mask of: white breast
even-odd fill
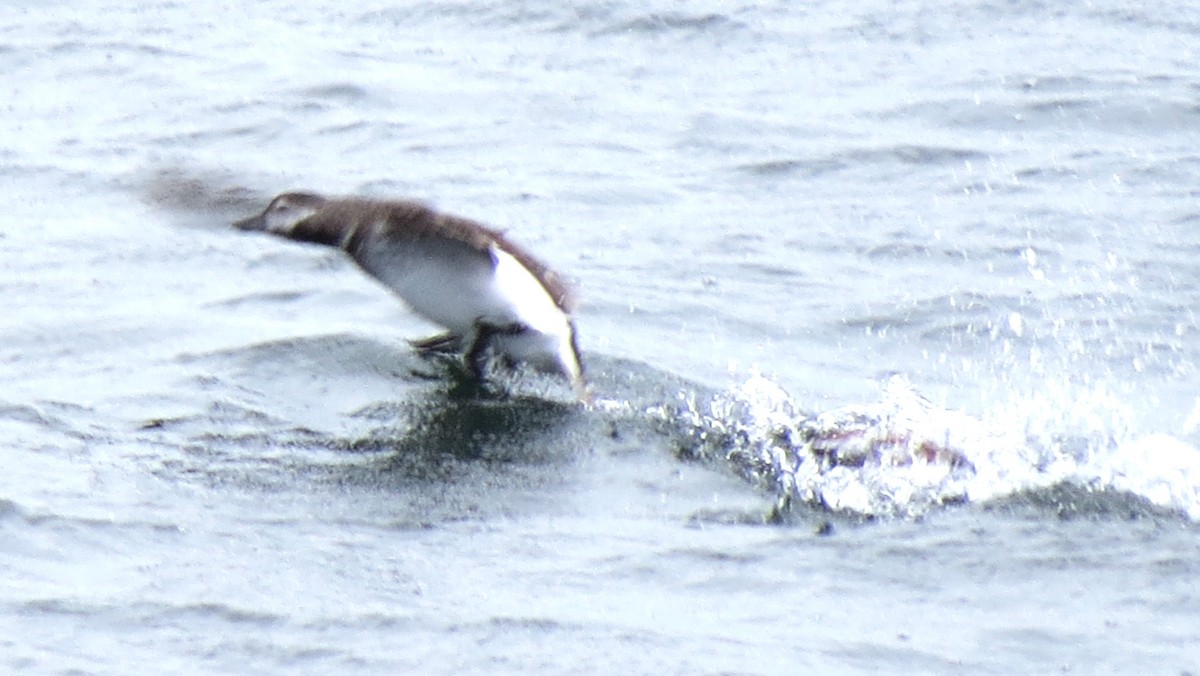
[[[540,332],[559,333],[565,324],[566,318],[539,281],[511,255],[496,248],[493,253],[497,262],[494,269],[487,266],[455,265],[461,261],[448,261],[437,257],[405,256],[400,264],[372,266],[374,274],[418,313],[449,329],[466,333],[479,321],[498,326],[522,324]]]
[[[575,354],[570,319],[557,305],[547,291],[531,272],[510,254],[494,248],[497,263],[493,278],[492,289],[497,305],[504,308],[504,312],[497,316],[501,324],[517,322],[529,328],[533,331],[511,336],[497,336],[495,347],[515,360],[529,363],[542,371],[562,373],[576,382],[581,376],[581,369]]]
[[[567,318],[535,276],[509,253],[494,247],[492,252],[496,260],[491,286],[492,303],[498,311],[496,315],[489,315],[486,320],[501,324],[516,321],[541,333],[552,334],[562,333],[566,329]]]
[[[469,339],[474,335],[478,322],[500,327],[519,325],[529,329],[520,335],[497,335],[493,343],[495,348],[516,361],[527,362],[541,370],[563,373],[576,381],[580,375],[580,368],[575,357],[570,320],[535,276],[511,254],[493,245],[490,250],[491,257],[455,246],[428,245],[422,248],[410,245],[402,247],[370,247],[360,253],[359,261],[366,270],[394,291],[413,311],[431,321]]]

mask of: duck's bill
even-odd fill
[[[233,227],[240,230],[249,231],[259,231],[266,230],[266,223],[265,214],[260,214],[233,222]]]

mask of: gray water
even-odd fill
[[[4,90],[0,163],[6,217],[0,220],[0,450],[0,666],[35,673],[423,672],[674,673],[1185,673],[1200,669],[1200,377],[1200,209],[1200,15],[1185,3],[837,3],[754,5],[599,2],[104,3],[8,2],[0,12],[0,69]],[[416,198],[499,227],[575,280],[584,304],[577,320],[598,405],[585,409],[561,385],[520,377],[486,396],[463,397],[404,342],[432,331],[335,252],[228,228],[289,188]],[[818,440],[866,439],[866,460],[833,467],[814,454]],[[915,457],[933,447],[953,464]]]

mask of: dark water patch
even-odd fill
[[[1091,8],[1096,18],[1105,22],[1117,22],[1131,26],[1151,28],[1192,38],[1200,36],[1200,22],[1188,5],[1154,5],[1155,11],[1147,11],[1147,8],[1133,8],[1113,9],[1096,6]]]
[[[559,437],[562,429],[571,421],[585,415],[582,406],[529,397],[493,400],[481,398],[459,400],[449,399],[436,399],[422,406],[421,415],[412,420],[410,431],[396,448],[397,454],[411,457],[421,453],[452,456],[461,459],[484,460],[491,462],[505,462],[512,459],[511,448],[540,446],[534,442],[548,436]],[[537,457],[544,461],[556,457],[554,453],[539,453]],[[525,461],[534,456],[523,454]]]
[[[358,16],[357,21],[364,24],[402,27],[408,29],[415,25],[445,25],[478,27],[505,30],[527,30],[542,31],[551,30],[575,9],[571,6],[550,4],[538,7],[537,3],[517,2],[501,2],[489,0],[484,2],[421,2],[410,4],[402,8],[390,8],[371,11]]]
[[[749,281],[762,280],[769,280],[774,283],[798,283],[808,276],[806,272],[789,266],[764,262],[750,262],[738,266],[743,273],[748,273]]]
[[[351,493],[380,492],[391,495],[388,522],[392,528],[408,529],[455,521],[483,519],[528,511],[541,512],[577,480],[578,462],[596,442],[593,428],[603,424],[591,421],[580,406],[529,398],[457,400],[442,396],[405,406],[403,418],[353,437],[325,436],[312,442],[333,452],[282,459],[289,467],[282,479]],[[252,447],[241,452],[253,455]]]
[[[286,421],[261,410],[228,400],[211,401],[205,411],[200,414],[172,419],[162,419],[152,426],[146,425],[145,429],[168,429],[189,423],[203,421],[203,425],[226,430],[225,434],[241,425],[256,427],[280,424]]]
[[[343,105],[359,105],[374,98],[372,92],[365,87],[351,83],[329,83],[321,85],[316,85],[297,90],[297,93],[303,96],[327,101]]]
[[[876,244],[872,244],[865,248],[862,253],[868,259],[879,259],[894,261],[910,259],[921,260],[932,259],[934,251],[927,241],[892,241]]]
[[[958,166],[968,162],[983,162],[989,159],[987,154],[978,150],[950,147],[903,144],[889,147],[848,149],[827,156],[798,159],[775,159],[738,165],[737,170],[760,178],[814,178],[829,174],[848,170],[866,168],[896,168],[920,166]]]
[[[688,547],[670,549],[663,553],[667,559],[677,559],[681,562],[680,569],[691,569],[694,563],[707,568],[718,567],[723,568],[762,565],[772,558],[768,553],[760,551],[749,552],[720,549]]]
[[[1062,190],[1062,180],[1067,179],[1074,179],[1079,178],[1079,173],[1075,168],[1066,166],[1066,164],[1056,163],[1049,166],[1025,167],[1013,170],[1012,174],[1015,179],[1026,183],[1033,183],[1038,180],[1042,180],[1056,190]]]
[[[344,629],[357,631],[388,630],[414,628],[414,621],[409,617],[381,612],[362,612],[352,616],[323,618],[318,621],[307,622],[303,625],[306,629],[320,632],[332,629]]]
[[[62,421],[48,415],[37,407],[26,404],[10,404],[0,403],[0,418],[12,421],[20,422],[40,427],[47,428],[59,426]]]
[[[259,490],[280,490],[297,481],[388,490],[415,490],[433,501],[444,486],[458,483],[462,501],[474,501],[472,485],[506,485],[512,474],[519,485],[557,482],[560,471],[597,439],[609,438],[608,424],[565,396],[561,401],[494,388],[464,395],[451,379],[425,383],[401,393],[402,399],[341,408],[362,394],[341,392],[344,388],[359,390],[355,376],[334,385],[330,380],[315,401],[305,402],[306,393],[286,386],[291,379],[266,370],[248,379],[256,390],[276,391],[287,399],[243,393],[228,382],[218,382],[212,392],[220,396],[199,413],[148,421],[142,432],[161,443],[177,445],[181,453],[171,454],[175,459],[159,463],[158,473],[167,478],[199,480],[208,485],[238,485]],[[334,367],[313,365],[314,370],[328,376]],[[313,411],[332,403],[333,410]],[[264,368],[277,368],[267,358]]]
[[[364,111],[370,107],[369,103],[361,102],[352,104],[333,98],[312,96],[299,92],[293,92],[286,95],[281,94],[277,104],[289,120],[294,120],[311,118],[312,122],[318,122],[324,119],[331,118],[341,120],[346,118],[349,110]],[[361,123],[364,128],[367,123]]]
[[[1125,521],[1148,520],[1156,522],[1192,523],[1182,511],[1154,504],[1144,497],[1126,491],[1122,491],[1086,482],[1064,481],[1048,487],[1024,490],[984,503],[983,510],[1013,515],[1047,516],[1066,521],[1078,520],[1091,521]]]
[[[89,617],[94,616],[100,612],[101,608],[93,605],[62,599],[35,599],[23,603],[23,611],[37,615],[80,616]]]
[[[345,136],[372,129],[375,125],[369,121],[354,121],[354,122],[334,124],[320,127],[314,133],[319,136]]]
[[[193,413],[147,418],[139,424],[138,435],[144,443],[176,450],[160,457],[157,464],[166,472],[205,473],[207,467],[223,463],[237,464],[241,459],[261,458],[264,451],[271,450],[270,462],[277,462],[276,449],[304,448],[315,438],[320,438],[318,432],[293,425],[288,419],[249,402],[237,403],[224,394],[220,399],[210,400],[203,410]],[[213,391],[220,392],[225,389],[223,385]],[[252,399],[243,395],[242,400]]]
[[[95,186],[101,184],[93,172],[82,172],[67,170],[58,165],[39,162],[19,162],[15,161],[0,166],[0,175],[13,176],[19,176],[23,178],[48,178],[63,186],[73,186],[82,183]],[[16,160],[19,156],[14,152],[9,158]]]
[[[887,164],[898,163],[902,165],[931,165],[960,164],[967,161],[983,161],[989,158],[986,153],[972,149],[936,146],[903,144],[897,146],[851,150],[842,154],[852,164]]]
[[[137,519],[133,520],[123,519],[119,520],[112,518],[27,511],[23,513],[26,523],[32,526],[44,526],[66,533],[85,533],[87,537],[107,537],[112,538],[121,534],[127,535],[140,532],[156,537],[163,535],[178,535],[183,533],[182,527],[175,523]]]
[[[203,305],[203,307],[232,309],[259,306],[275,306],[283,304],[290,304],[308,298],[310,294],[299,291],[277,291],[275,292],[256,292],[210,302]]]
[[[480,28],[495,31],[521,31],[562,34],[583,34],[595,37],[621,36],[644,37],[659,37],[668,36],[726,38],[748,31],[747,24],[726,14],[713,12],[655,11],[639,6],[624,6],[606,2],[554,3],[489,1],[485,2],[426,2],[409,5],[403,8],[377,10],[360,15],[357,20],[365,24],[410,27],[416,25],[448,26]]]
[[[1198,116],[1197,104],[1184,96],[1165,95],[1154,91],[1154,87],[1176,87],[1174,83],[1151,84],[1129,80],[1098,80],[1083,76],[1064,79],[1058,78],[1015,80],[995,96],[948,98],[907,103],[873,114],[882,121],[913,120],[921,123],[963,129],[977,135],[981,129],[994,133],[1069,133],[1075,135],[1099,132],[1144,136],[1149,128],[1157,135],[1170,133],[1194,135]]]
[[[266,627],[287,623],[287,617],[278,614],[238,607],[218,602],[185,603],[178,605],[149,602],[121,605],[48,598],[31,600],[22,604],[22,611],[35,616],[58,616],[77,617],[108,621],[124,626],[135,626],[147,629],[157,629],[182,624],[186,626],[199,622],[215,621],[222,624],[247,625],[258,627]]]
[[[640,16],[625,18],[615,18],[611,24],[591,30],[594,36],[619,35],[672,36],[695,37],[701,36],[725,38],[746,30],[747,25],[721,13],[651,12]]]
[[[291,243],[276,242],[282,246],[274,247],[245,261],[246,268],[250,270],[265,270],[269,272],[277,272],[280,268],[310,272],[338,270],[352,267],[353,264],[343,251],[331,247],[315,246],[297,246]],[[229,234],[235,237],[261,238],[262,233],[235,231]],[[260,212],[270,198],[258,203],[258,208],[249,213]],[[248,216],[247,212],[241,212],[242,217]]]
[[[778,159],[739,165],[735,169],[754,176],[766,178],[774,178],[798,176],[804,178],[813,178],[845,169],[849,166],[847,162],[839,158],[829,157],[827,158],[799,159]]]
[[[286,618],[278,614],[255,609],[241,608],[222,603],[212,602],[184,604],[177,606],[144,604],[133,609],[146,625],[151,626],[173,624],[180,621],[190,625],[194,620],[207,621],[213,620],[226,624],[245,624],[259,627],[284,623]]]
[[[1072,98],[1051,98],[1028,103],[1023,106],[1026,111],[1036,114],[1052,113],[1063,116],[1069,113],[1077,113],[1096,105],[1097,101],[1091,98],[1074,97]]]
[[[748,509],[716,509],[706,508],[697,510],[688,515],[686,523],[688,527],[702,529],[714,526],[733,526],[738,527],[753,526],[776,526],[783,525],[812,528],[822,536],[833,532],[834,528],[826,513],[815,515],[810,513],[803,514],[798,510],[781,509],[767,506]]]
[[[302,403],[213,403],[205,413],[164,420],[144,434],[157,443],[176,447],[150,471],[164,480],[285,495],[300,488],[358,496],[384,492],[393,508],[387,522],[403,528],[527,512],[542,513],[576,483],[592,481],[579,473],[600,470],[624,476],[649,463],[658,472],[670,468],[672,439],[644,409],[679,392],[675,378],[631,362],[630,369],[616,366],[620,361],[598,356],[591,365],[596,394],[606,403],[593,410],[572,400],[568,390],[560,397],[529,394],[499,387],[466,394],[448,380],[432,382],[392,400],[379,400],[343,410],[313,423]],[[305,394],[260,381],[256,386],[303,399]],[[742,516],[742,522],[764,523],[765,510]],[[705,523],[706,515],[697,513],[695,523]]]
[[[1196,103],[1158,99],[1129,101],[1127,96],[1104,93],[1087,96],[1059,96],[1022,103],[1016,114],[1022,122],[1030,125],[1129,134],[1145,135],[1147,128],[1158,134],[1176,132],[1194,136],[1200,119],[1200,108]]]
[[[1059,94],[1073,93],[1077,95],[1083,92],[1091,92],[1107,90],[1113,86],[1116,81],[1110,80],[1100,80],[1093,76],[1080,73],[1037,74],[1026,77],[1009,77],[1004,80],[1005,87],[1010,90],[1028,93]]]
[[[25,516],[25,512],[17,502],[11,500],[0,498],[0,523],[12,519],[19,519]]]
[[[346,467],[338,472],[339,481],[364,482],[374,486],[415,481],[423,483],[453,481],[464,475],[503,474],[505,466],[522,470],[540,467],[548,476],[556,473],[549,468],[567,466],[576,454],[586,447],[597,423],[588,420],[589,414],[577,404],[556,402],[530,397],[457,399],[441,395],[409,407],[406,417],[397,424],[375,429],[366,436],[344,441],[344,451],[369,452],[373,456],[368,464]]]
[[[847,246],[848,250],[877,264],[904,262],[945,266],[949,264],[970,266],[973,274],[986,270],[989,275],[998,275],[1010,268],[1014,272],[1028,271],[1030,264],[1030,244],[1013,245],[1004,240],[1015,239],[1019,241],[1028,235],[1024,232],[1015,232],[998,244],[970,237],[971,230],[998,230],[995,224],[964,222],[961,231],[954,233],[942,233],[924,222],[904,223],[900,227],[890,226],[888,230],[877,228],[877,235],[869,242]],[[1052,250],[1043,257],[1034,257],[1034,262],[1058,262]],[[943,269],[936,271],[923,270],[923,274],[934,276],[940,274],[951,275],[950,270]]]
[[[82,54],[93,56],[99,51],[105,54],[107,62],[111,62],[114,56],[121,55],[144,58],[146,57],[160,59],[167,57],[188,58],[194,56],[187,52],[162,45],[143,42],[130,42],[67,40],[49,46],[46,51],[55,56],[68,56]],[[87,34],[92,31],[81,27],[78,33]]]
[[[1129,157],[1132,166],[1126,165],[1117,167],[1122,185],[1128,188],[1147,191],[1152,194],[1175,197],[1185,201],[1196,193],[1196,186],[1200,181],[1200,158],[1188,152],[1172,156],[1168,155],[1161,158],[1142,156]]]
[[[110,432],[105,424],[98,420],[96,412],[88,407],[72,403],[64,402],[45,401],[34,404],[12,404],[0,402],[0,419],[27,425],[39,431],[56,433],[72,439],[86,441],[99,441],[109,438]]]
[[[1177,225],[1193,227],[1192,226],[1200,225],[1200,211],[1194,211],[1194,213],[1184,214],[1171,221]],[[1200,249],[1200,244],[1189,245],[1189,249]]]
[[[494,617],[487,620],[482,624],[487,627],[498,629],[503,631],[510,630],[532,630],[537,633],[553,630],[565,630],[569,631],[583,629],[582,625],[571,623],[566,623],[546,618],[509,616],[511,617]]]
[[[255,411],[247,414],[242,422],[243,429],[239,430],[236,424],[207,417],[197,420],[177,419],[163,422],[161,429],[181,428],[190,423],[193,431],[182,448],[204,461],[237,463],[243,460],[252,461],[268,465],[278,465],[293,455],[303,461],[299,454],[306,449],[337,447],[329,442],[326,433],[304,427],[292,427],[285,421],[274,419],[264,413]],[[228,426],[228,431],[213,431],[213,427]]]

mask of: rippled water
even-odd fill
[[[1185,5],[829,3],[735,7],[719,3],[374,3],[11,3],[0,11],[0,62],[6,75],[0,166],[7,209],[1,224],[0,435],[5,471],[0,479],[0,663],[10,670],[89,673],[512,671],[654,673],[1196,671],[1200,498],[1200,210],[1200,18]],[[405,340],[431,331],[335,252],[231,230],[227,224],[290,188],[415,197],[498,226],[576,280],[584,303],[578,325],[599,405],[583,409],[555,384],[520,378],[499,394],[470,398],[409,352]]]

